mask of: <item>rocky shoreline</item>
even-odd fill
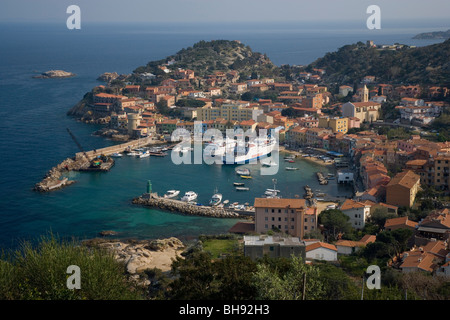
[[[163,272],[167,272],[171,270],[172,261],[177,257],[185,250],[185,246],[182,241],[174,237],[154,240],[133,240],[105,239],[97,238],[83,241],[83,244],[89,247],[101,248],[113,253],[116,260],[125,264],[127,273],[134,275],[144,272],[146,270],[157,268]]]

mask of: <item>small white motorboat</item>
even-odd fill
[[[183,201],[188,202],[196,200],[198,195],[193,191],[189,191],[187,192],[186,192],[184,196],[180,199]]]
[[[169,198],[167,199],[173,198],[179,195],[180,191],[178,190],[168,190],[164,196],[164,198]]]

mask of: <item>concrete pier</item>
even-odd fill
[[[145,194],[137,198],[133,199],[133,204],[157,208],[163,210],[174,212],[182,214],[201,216],[213,217],[222,218],[248,218],[252,216],[252,212],[235,211],[231,209],[225,208],[206,206],[199,206],[182,201],[160,197],[155,193],[150,194]]]

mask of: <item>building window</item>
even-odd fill
[[[279,216],[278,221],[281,221],[281,217],[280,218]]]
[[[265,221],[268,221],[268,217],[265,217]]]
[[[271,212],[274,213],[274,209],[272,209]]]
[[[268,213],[268,208],[265,208],[265,212]]]
[[[274,217],[272,217],[272,221],[274,221]]]
[[[268,229],[268,225],[266,223],[264,227],[266,229]]]

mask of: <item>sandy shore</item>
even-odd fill
[[[296,156],[296,159],[302,159],[308,161],[313,162],[319,165],[324,166],[333,166],[334,164],[334,162],[324,162],[323,160],[313,157],[304,157],[302,156],[303,154],[297,151],[289,150],[285,149],[280,147],[280,152],[282,152],[294,155]]]
[[[330,205],[335,204],[337,208],[338,203],[336,202],[327,201],[327,202],[318,201],[316,207],[317,205],[317,212],[319,215],[322,211],[326,210],[328,205]]]

